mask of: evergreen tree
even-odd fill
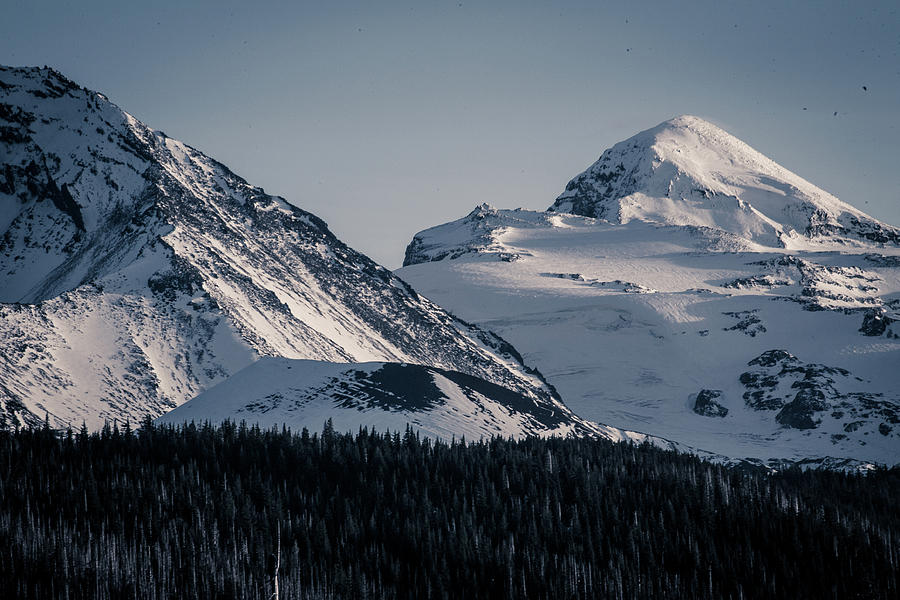
[[[778,473],[728,468],[671,451],[591,439],[493,439],[475,443],[430,441],[413,432],[339,434],[328,422],[321,434],[235,424],[156,427],[147,419],[137,431],[111,424],[98,433],[55,432],[46,420],[39,428],[0,432],[0,577],[7,598],[271,598],[276,589],[282,598],[891,598],[900,596],[897,570],[900,478],[898,469],[877,469],[867,474],[791,469]]]

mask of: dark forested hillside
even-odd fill
[[[289,598],[898,598],[900,471],[880,469],[865,476],[791,470],[776,475],[726,468],[658,449],[583,439],[535,439],[445,444],[421,440],[411,433],[339,435],[327,425],[322,434],[265,431],[243,426],[164,428],[145,423],[138,431],[105,428],[100,434],[54,432],[48,428],[0,433],[0,577],[6,598],[270,598],[280,539],[280,597]]]

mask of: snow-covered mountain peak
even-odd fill
[[[416,233],[398,275],[454,313],[500,333],[537,365],[578,415],[628,429],[642,431],[735,458],[820,460],[827,456],[896,464],[900,458],[900,341],[900,243],[897,229],[880,223],[784,169],[717,126],[685,115],[640,133],[604,152],[601,159],[569,184],[566,191],[547,212],[479,207],[464,218]]]
[[[603,153],[599,160],[569,182],[565,190],[548,210],[598,218],[621,224],[636,220],[662,225],[691,226],[717,229],[753,244],[767,247],[804,248],[818,244],[900,244],[900,229],[879,222],[786,169],[717,126],[697,117],[685,115],[669,120],[617,144]]]
[[[498,337],[452,317],[376,263],[339,241],[319,218],[253,186],[204,153],[148,127],[98,93],[81,88],[51,69],[1,68],[0,73],[0,423],[37,422],[48,412],[53,423],[97,426],[107,419],[138,419],[167,411],[265,355],[339,362],[388,361],[416,363],[477,376],[557,406],[559,399],[538,373],[526,369],[515,350]]]

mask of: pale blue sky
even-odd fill
[[[883,220],[900,226],[900,10],[895,2],[465,2],[175,2],[5,0],[0,23],[0,62],[12,65],[51,65],[84,86],[101,91],[145,123],[204,151],[252,182],[324,218],[342,239],[391,268],[399,266],[406,243],[417,230],[460,217],[481,201],[504,207],[547,208],[569,180],[614,143],[675,115],[689,113],[711,120],[810,181]]]

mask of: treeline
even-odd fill
[[[412,434],[338,434],[327,424],[322,434],[267,430],[242,425],[158,427],[147,421],[136,431],[108,427],[99,433],[54,432],[49,427],[0,432],[0,581],[6,598],[271,598],[276,567],[281,598],[548,598],[734,598],[899,598],[898,578],[900,471],[883,469],[865,475],[792,470],[775,474],[727,468],[651,447],[584,439],[491,440],[479,443],[435,443]]]

